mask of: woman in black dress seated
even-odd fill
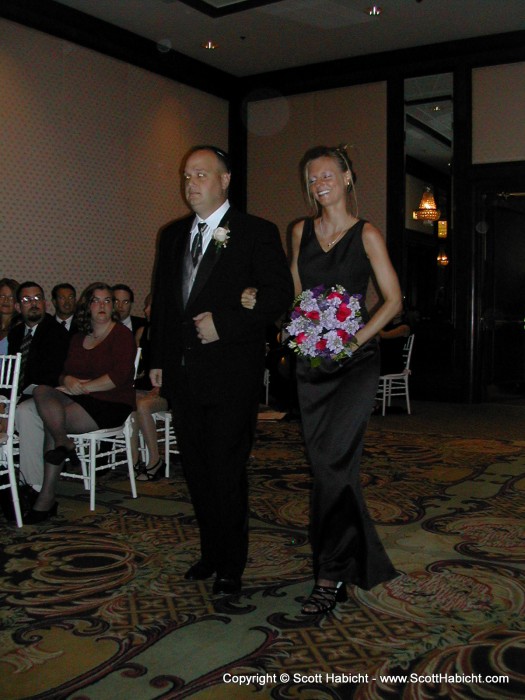
[[[43,421],[45,433],[44,476],[42,489],[31,511],[24,515],[24,523],[37,524],[56,514],[57,506],[55,491],[58,478],[66,460],[73,465],[79,464],[74,442],[67,434],[82,433],[103,428],[112,428],[121,425],[135,408],[134,367],[136,348],[134,337],[126,327],[119,323],[113,309],[113,295],[109,285],[102,283],[92,283],[82,294],[77,307],[76,321],[79,332],[72,338],[59,387],[55,388],[43,385],[36,387],[33,396],[39,414]]]
[[[298,394],[305,442],[313,474],[313,489],[311,509],[311,540],[315,580],[313,591],[302,607],[303,614],[319,614],[331,611],[338,601],[347,600],[346,583],[368,589],[394,577],[396,573],[379,539],[367,509],[360,484],[359,469],[365,433],[377,390],[380,362],[377,334],[401,309],[401,294],[397,277],[389,258],[384,240],[377,228],[353,213],[350,200],[354,192],[355,177],[344,147],[321,147],[310,149],[302,159],[300,168],[308,200],[315,210],[315,215],[294,225],[292,236],[292,270],[296,293],[322,285],[328,288],[340,285],[351,295],[360,295],[363,326],[355,333],[350,345],[353,355],[339,362],[330,361],[314,368],[304,356],[297,359]],[[374,273],[384,301],[371,317],[365,305],[367,288]]]

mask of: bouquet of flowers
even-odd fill
[[[322,359],[340,361],[353,355],[350,345],[356,333],[364,324],[362,320],[360,302],[361,295],[351,295],[340,285],[327,289],[322,285],[302,292],[295,300],[290,322],[285,329],[290,335],[289,345],[297,354],[309,360],[312,367],[320,366]]]

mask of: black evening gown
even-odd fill
[[[315,578],[347,582],[367,590],[378,584],[394,577],[396,573],[380,541],[367,509],[360,484],[359,470],[365,433],[377,390],[380,362],[378,342],[374,338],[358,350],[352,357],[340,363],[328,361],[313,369],[307,361],[299,357],[297,364],[298,393],[305,442],[313,474],[313,488],[311,510],[311,542],[313,553]],[[369,319],[364,304],[371,268],[362,241],[363,220],[358,221],[328,252],[324,252],[316,237],[312,219],[306,219],[298,259],[298,269],[303,291],[323,284],[328,287],[340,284],[351,294],[360,294],[364,323]]]

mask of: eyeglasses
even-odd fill
[[[91,304],[98,305],[102,304],[105,305],[111,305],[114,303],[113,302],[112,298],[106,298],[102,299],[97,297],[93,297],[90,302]]]
[[[27,305],[31,304],[33,302],[40,303],[38,302],[44,301],[44,296],[39,294],[31,296],[23,296],[20,300],[22,304]]]
[[[115,305],[129,306],[128,305],[132,302],[129,300],[123,300],[115,299]]]
[[[11,300],[15,299],[14,298],[14,295],[12,295],[0,294],[0,302]]]

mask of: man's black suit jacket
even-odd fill
[[[43,320],[36,326],[26,362],[24,377],[19,389],[22,390],[31,384],[57,386],[67,354],[71,336],[69,332],[62,326],[49,314],[45,314]],[[25,323],[20,323],[8,333],[8,352],[13,355],[20,351],[20,347],[24,336],[26,327]]]
[[[132,331],[133,335],[135,335],[138,329],[145,326],[146,322],[146,319],[142,317],[136,316],[131,315],[130,318],[132,327]]]
[[[227,247],[219,247],[211,240],[202,259],[186,307],[183,301],[183,264],[194,215],[170,224],[161,232],[153,296],[151,341],[152,345],[151,367],[163,370],[163,394],[173,396],[177,391],[178,377],[183,364],[193,393],[205,401],[229,390],[233,386],[241,387],[244,377],[251,378],[264,367],[265,329],[285,312],[293,300],[293,284],[277,227],[264,219],[238,212],[230,207],[220,224],[230,230]],[[202,344],[196,333],[193,318],[201,312],[211,312],[219,338],[216,342]],[[252,310],[241,307],[241,292],[249,285],[258,288],[256,308]]]

